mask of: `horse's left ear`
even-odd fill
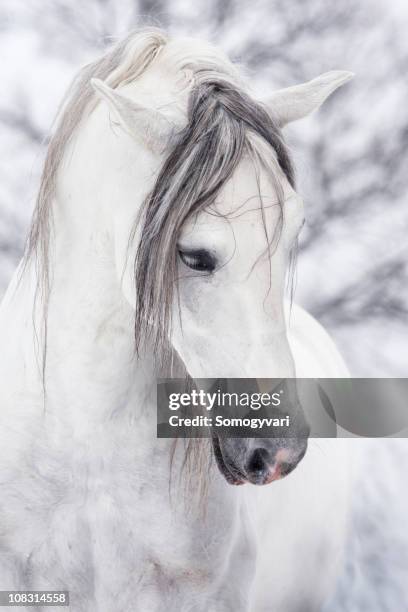
[[[176,131],[176,126],[171,123],[162,113],[154,109],[142,105],[124,95],[120,92],[111,88],[104,82],[95,78],[91,78],[91,84],[97,96],[105,101],[113,112],[120,124],[127,133],[140,141],[152,151],[156,153],[163,153],[163,152]]]
[[[330,71],[319,76],[311,81],[295,86],[280,90],[274,93],[266,103],[272,114],[279,124],[282,127],[291,122],[305,117],[320,107],[325,100],[338,88],[353,78],[354,74],[347,71]]]

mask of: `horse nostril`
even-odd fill
[[[262,477],[268,472],[271,461],[270,453],[266,449],[262,448],[256,448],[252,453],[247,463],[246,469],[247,473],[253,476],[258,477]]]

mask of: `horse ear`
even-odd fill
[[[111,88],[101,80],[96,78],[91,78],[91,84],[98,97],[105,101],[113,112],[116,118],[127,133],[132,136],[140,140],[152,151],[156,153],[163,153],[176,129],[174,125],[161,113],[155,109],[144,106],[125,96],[116,90]]]
[[[295,86],[280,90],[274,93],[266,103],[272,114],[279,124],[282,127],[291,122],[305,117],[320,107],[325,100],[338,88],[353,78],[354,74],[347,71],[330,71],[319,76],[311,81]]]

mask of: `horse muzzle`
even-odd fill
[[[283,478],[293,471],[305,455],[307,448],[307,438],[291,439],[286,445],[285,441],[282,445],[271,444],[269,440],[262,444],[262,440],[233,439],[219,438],[215,433],[212,438],[214,454],[218,468],[229,484],[238,485],[249,483],[256,485],[266,485]],[[256,442],[253,446],[250,442]]]

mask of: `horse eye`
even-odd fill
[[[185,265],[191,269],[197,271],[211,273],[215,270],[216,266],[216,260],[214,256],[208,251],[204,249],[197,250],[189,250],[191,251],[183,250],[178,250],[180,258]]]

